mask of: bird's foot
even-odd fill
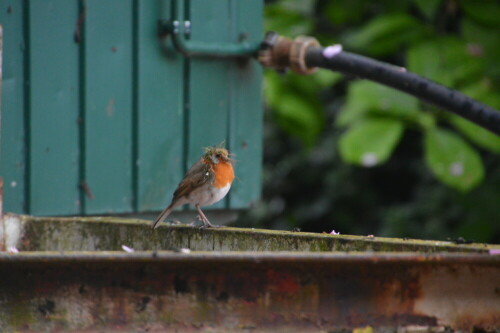
[[[204,224],[200,226],[199,229],[217,228],[221,228],[224,227],[220,225],[208,224]]]
[[[200,225],[200,229],[211,228],[219,228],[222,226],[212,224],[205,216],[202,216],[198,215],[197,218],[199,220],[204,224],[201,227]]]

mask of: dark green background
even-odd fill
[[[301,77],[293,74],[281,75],[267,71],[265,86],[266,101],[264,165],[264,197],[259,205],[242,217],[241,225],[250,225],[257,220],[260,226],[284,229],[300,228],[305,231],[330,232],[438,239],[463,237],[468,240],[500,242],[500,138],[435,108],[383,87],[365,81],[321,71],[309,77]],[[312,0],[308,1],[268,1],[265,12],[266,29],[291,37],[302,34],[315,36],[325,45],[340,43],[345,49],[397,65],[456,89],[496,108],[500,109],[500,2],[494,1],[413,0],[409,1]],[[368,168],[359,165],[359,152],[368,151],[368,147],[388,157],[378,165]],[[457,159],[463,162],[460,177],[452,177],[447,164]],[[348,137],[351,130],[356,127],[360,130]],[[404,128],[400,135],[394,124]],[[389,132],[397,134],[392,137],[384,135]],[[447,167],[439,170],[440,164]]]

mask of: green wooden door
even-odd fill
[[[157,25],[159,20],[170,17],[171,2],[167,0],[89,0],[81,1],[59,0],[0,0],[0,23],[3,27],[3,46],[2,125],[0,141],[0,174],[4,179],[4,211],[37,215],[73,215],[146,212],[160,210],[170,201],[172,193],[187,167],[199,158],[203,147],[224,142],[236,155],[236,181],[228,199],[214,206],[220,208],[245,208],[258,198],[260,191],[262,141],[261,68],[254,59],[186,58],[176,52],[169,41],[158,38]],[[235,42],[244,33],[252,42],[262,38],[262,1],[248,0],[191,0],[187,7],[192,26],[191,39],[209,42]]]

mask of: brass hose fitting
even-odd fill
[[[314,73],[317,69],[316,67],[309,67],[306,65],[305,58],[307,51],[310,47],[320,47],[319,43],[315,38],[306,36],[298,36],[293,40],[280,36],[274,32],[268,32],[261,46],[261,50],[259,51],[258,60],[264,67],[273,68],[279,71],[284,71],[289,68],[296,73],[306,75]]]

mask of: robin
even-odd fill
[[[199,161],[194,164],[187,172],[183,179],[179,184],[173,195],[173,198],[169,206],[165,208],[152,224],[153,229],[169,215],[175,208],[189,203],[194,204],[205,227],[215,227],[210,222],[202,211],[200,206],[206,206],[214,204],[224,198],[229,191],[234,178],[233,162],[227,149],[219,147],[207,147],[204,154]]]

